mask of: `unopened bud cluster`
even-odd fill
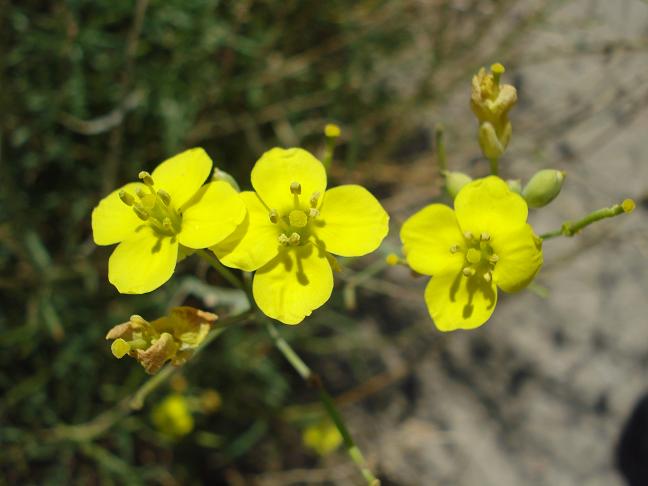
[[[504,152],[510,140],[512,132],[512,127],[508,117],[508,112],[517,103],[517,90],[511,85],[501,84],[499,79],[506,70],[502,64],[497,63],[492,65],[489,73],[483,68],[473,77],[472,82],[471,107],[479,122],[479,143],[483,153],[488,159],[498,159]]]

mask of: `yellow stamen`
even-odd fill
[[[452,245],[450,248],[450,252],[453,254],[458,252],[460,249],[459,245]]]
[[[483,276],[484,280],[487,282],[491,282],[492,278],[492,276],[490,272],[486,272]]]
[[[299,234],[295,232],[293,232],[288,239],[289,244],[295,246],[299,244],[301,238]]]
[[[144,207],[139,204],[133,205],[133,209],[135,213],[141,220],[145,221],[149,219],[149,214],[144,208]]]
[[[297,182],[292,182],[290,186],[290,190],[292,194],[299,195],[301,194],[301,185]]]
[[[162,189],[161,189],[157,191],[157,194],[164,205],[168,207],[170,205],[171,201],[171,197],[168,192],[167,192]]]
[[[321,193],[320,195],[320,192],[316,191],[311,196],[310,201],[310,205],[313,209],[314,208],[317,206]]]
[[[127,206],[132,206],[135,200],[133,196],[129,193],[123,190],[119,191],[119,196],[123,203],[124,202]]]
[[[497,254],[493,254],[488,257],[489,262],[493,263],[497,263],[499,259],[499,256]]]
[[[476,271],[473,267],[464,267],[462,271],[465,276],[469,277],[475,275]]]
[[[278,221],[278,212],[274,209],[270,211],[269,216],[270,221],[274,224],[276,224]]]
[[[468,231],[467,230],[464,234],[464,236],[467,240],[471,240],[473,239],[473,235],[472,232]]]
[[[289,244],[289,239],[286,234],[283,234],[283,233],[279,235],[278,240],[280,244],[285,246]]]
[[[490,237],[489,233],[485,232],[482,232],[480,236],[481,241],[489,241],[491,237]]]
[[[138,175],[138,177],[144,184],[148,186],[152,186],[154,185],[154,181],[149,173],[145,171],[141,171]]]
[[[309,213],[309,217],[311,218],[315,218],[319,216],[319,212],[318,210],[314,208],[310,208]]]

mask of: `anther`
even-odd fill
[[[310,205],[313,209],[314,208],[317,206],[321,193],[317,191],[311,195],[310,201]]]
[[[318,217],[320,213],[319,212],[318,210],[314,208],[310,208],[309,212],[309,216],[310,218],[314,218]]]
[[[492,278],[492,276],[490,272],[487,272],[483,274],[483,277],[486,282],[491,282]]]
[[[458,252],[460,248],[459,245],[455,245],[457,244],[450,246],[450,253],[452,253],[453,254]]]
[[[164,205],[168,207],[170,205],[171,201],[171,197],[169,193],[162,189],[157,190],[157,194]]]
[[[285,246],[289,244],[289,238],[283,233],[279,235],[278,240],[280,244]]]
[[[269,214],[269,218],[272,223],[275,224],[278,222],[278,212],[274,209],[272,209]]]
[[[308,218],[305,212],[296,208],[289,213],[289,221],[290,225],[296,228],[302,228],[306,226],[308,222]]]
[[[497,254],[493,254],[489,256],[488,259],[490,263],[497,263],[499,259],[499,257]]]
[[[292,182],[290,186],[290,190],[292,194],[299,195],[301,194],[301,185],[297,182]]]
[[[464,231],[464,236],[467,240],[471,240],[473,239],[473,235],[472,232],[468,231],[466,231],[465,233]]]
[[[143,181],[142,182],[148,186],[153,186],[154,182],[151,176],[148,172],[144,171],[142,171],[138,174],[138,178]]]
[[[480,236],[481,241],[489,241],[491,237],[490,238],[490,234],[486,232],[482,232]]]
[[[464,267],[462,271],[465,276],[469,277],[475,275],[476,271],[473,267]]]
[[[120,198],[123,203],[129,206],[132,206],[134,202],[135,201],[133,196],[129,193],[123,190],[122,189],[119,193]]]
[[[133,209],[135,213],[140,219],[144,221],[148,220],[149,216],[149,213],[145,210],[143,206],[137,204],[133,206]]]
[[[137,187],[135,191],[136,194],[138,198],[143,199],[147,194],[141,187]]]
[[[289,244],[293,245],[294,246],[298,245],[300,241],[300,236],[298,233],[294,232],[293,232],[288,239]]]

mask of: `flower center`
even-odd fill
[[[155,184],[152,177],[148,172],[142,171],[139,175],[140,180],[144,183],[148,191],[141,188],[136,189],[136,197],[124,190],[120,191],[119,196],[124,203],[132,208],[135,213],[141,220],[146,222],[158,232],[163,235],[172,236],[179,233],[181,228],[182,216],[173,206],[170,195],[162,189],[155,189]]]
[[[465,258],[462,273],[467,277],[472,277],[476,276],[482,278],[489,283],[492,279],[492,273],[499,258],[494,252],[490,243],[491,238],[489,234],[485,232],[477,237],[469,232],[464,233],[464,240],[463,245],[454,245],[450,248],[450,252],[454,254],[460,251],[463,253]]]
[[[310,230],[311,222],[319,216],[319,212],[316,208],[318,204],[320,196],[319,192],[312,193],[307,205],[302,203],[301,192],[301,185],[297,182],[291,182],[289,189],[293,198],[293,207],[281,215],[276,209],[272,209],[269,214],[270,221],[278,226],[280,230],[278,238],[279,243],[285,246],[296,246],[305,244],[310,236]]]

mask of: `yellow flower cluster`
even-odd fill
[[[360,185],[345,185],[327,190],[327,176],[323,164],[307,151],[298,148],[270,150],[261,157],[252,170],[251,180],[254,191],[237,192],[223,177],[203,185],[212,170],[212,161],[202,149],[196,147],[161,163],[152,173],[140,172],[140,182],[128,184],[104,198],[93,211],[92,224],[95,243],[102,245],[118,244],[109,261],[109,280],[122,293],[147,293],[164,284],[172,275],[177,261],[192,250],[210,248],[226,266],[255,272],[253,294],[258,307],[267,315],[287,324],[297,324],[328,300],[333,288],[333,270],[339,268],[333,255],[358,256],[373,252],[388,233],[388,215],[375,198]]]

